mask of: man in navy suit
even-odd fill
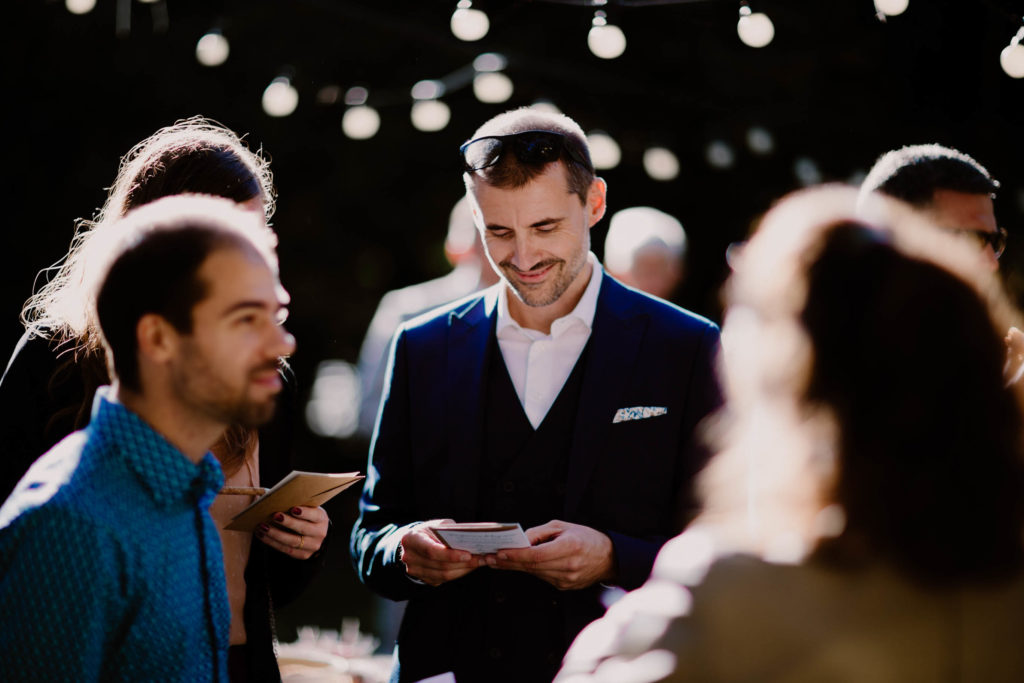
[[[626,287],[605,274],[590,249],[590,229],[605,213],[606,182],[596,177],[582,129],[568,117],[521,108],[493,118],[462,147],[466,184],[488,257],[502,280],[493,287],[405,323],[396,333],[351,550],[361,580],[386,598],[410,601],[398,638],[394,679],[411,682],[453,671],[456,681],[550,681],[575,634],[604,611],[600,599],[604,586],[637,587],[647,578],[658,550],[693,515],[691,481],[704,462],[696,425],[721,402],[712,364],[719,342],[718,328],[707,320]],[[442,520],[520,522],[532,546],[481,556],[447,548],[429,531],[432,525]]]

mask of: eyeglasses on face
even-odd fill
[[[1008,235],[1006,229],[1000,227],[995,231],[988,231],[973,229],[953,229],[952,233],[975,240],[982,249],[986,246],[991,247],[997,259],[1002,255],[1006,247]]]
[[[559,160],[564,149],[570,158],[591,172],[594,171],[592,164],[563,134],[552,131],[536,130],[529,130],[511,134],[485,136],[468,141],[460,147],[465,171],[470,172],[478,171],[494,165],[500,160],[505,152],[512,152],[520,162],[527,164],[544,164]]]

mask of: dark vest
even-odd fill
[[[496,340],[492,337],[483,408],[484,430],[478,510],[478,521],[519,522],[525,529],[562,518],[570,449],[576,420],[588,347],[584,348],[577,363],[541,424],[534,430],[522,408]],[[457,681],[513,681],[520,683],[552,680],[572,639],[567,637],[563,613],[565,593],[539,579],[522,572],[481,569],[468,576],[476,606],[465,636],[475,644],[462,650],[456,659],[467,666],[455,668]]]

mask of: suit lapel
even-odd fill
[[[589,346],[571,449],[564,511],[567,519],[572,519],[579,507],[592,471],[607,440],[607,434],[617,409],[624,406],[620,403],[628,381],[633,371],[647,324],[647,315],[630,313],[625,287],[605,274],[601,286]]]
[[[493,325],[496,314],[497,288],[491,287],[479,298],[449,314],[446,384],[446,433],[454,486],[447,493],[457,521],[475,520],[482,448],[483,404],[483,390]]]

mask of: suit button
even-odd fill
[[[502,488],[505,493],[512,493],[515,489],[515,485],[513,481],[506,480],[503,484]]]
[[[505,598],[505,594],[501,592],[498,592],[494,594],[494,601],[499,604],[505,602],[506,596]]]
[[[496,647],[493,647],[489,649],[488,653],[491,659],[495,659],[496,660],[502,658],[502,653],[500,649]]]

